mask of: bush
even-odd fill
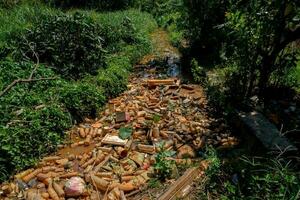
[[[7,8],[5,9],[10,8],[11,8],[15,6],[19,3],[19,0],[0,0],[0,8]]]
[[[53,6],[64,8],[84,8],[100,10],[106,10],[104,11],[113,10],[117,10],[127,8],[130,4],[132,0],[45,0],[45,2]]]
[[[79,122],[83,120],[86,117],[91,117],[95,118],[100,108],[104,105],[105,99],[105,97],[101,88],[97,87],[97,86],[86,81],[82,81],[80,82],[72,82],[65,84],[62,88],[60,92],[60,96],[61,100],[64,104],[73,117],[75,119]]]
[[[35,23],[39,21],[42,15],[50,15],[50,14],[54,15],[61,12],[57,10],[52,9],[40,4],[32,6],[32,5],[25,4],[23,5],[17,6],[12,8],[8,10],[0,8],[0,22],[1,20],[0,27],[0,49],[1,47],[1,43],[8,43],[8,36],[12,34],[16,34],[26,29],[31,27],[33,23]]]
[[[136,10],[126,10],[128,11],[109,12],[104,14],[100,14],[96,12],[83,12],[89,14],[97,23],[101,25],[101,35],[104,39],[104,47],[111,53],[118,52],[122,51],[122,48],[127,45],[145,45],[148,50],[150,45],[149,38],[149,33],[153,31],[157,26],[156,22],[150,14],[141,12]]]
[[[215,199],[225,199],[223,200],[231,199],[235,200],[244,199],[299,199],[300,182],[299,175],[291,164],[291,161],[281,159],[257,158],[243,158],[231,163],[221,164],[214,173],[210,173],[204,184],[204,188],[205,192],[201,191],[198,198],[203,199],[209,198],[204,194],[209,194],[209,197]]]
[[[64,106],[59,102],[57,97],[53,91],[55,87],[59,88],[64,81],[58,77],[56,80],[48,80],[25,83],[19,83],[6,93],[0,97],[0,113],[1,117],[0,124],[0,180],[2,181],[14,171],[22,169],[31,165],[41,156],[54,150],[57,144],[61,142],[64,137],[64,131],[71,126],[71,119]],[[18,78],[27,78],[35,66],[31,63],[15,63],[8,61],[2,61],[0,64],[0,92],[14,80]],[[40,66],[34,74],[34,78],[49,77],[54,77],[55,75],[51,69]]]
[[[126,57],[112,57],[107,60],[108,68],[105,70],[100,70],[98,75],[96,79],[96,84],[102,87],[106,96],[110,98],[115,97],[122,92],[127,89],[127,78],[129,74],[128,70],[131,66],[129,59]]]
[[[193,77],[193,78],[196,83],[205,84],[206,82],[206,73],[203,67],[199,66],[198,61],[195,59],[194,58],[191,62],[191,70]]]
[[[100,33],[100,27],[89,17],[78,13],[71,15],[66,14],[52,15],[46,15],[42,16],[39,22],[35,23],[31,29],[13,39],[16,43],[14,55],[18,59],[23,59],[27,57],[33,60],[37,59],[30,50],[31,47],[39,57],[40,61],[46,63],[54,68],[56,72],[57,72],[66,78],[72,78],[77,79],[82,77],[86,73],[95,74],[98,68],[103,64],[101,60],[103,56],[102,39],[99,35]]]

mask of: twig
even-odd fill
[[[0,97],[1,97],[7,92],[14,86],[19,83],[24,82],[24,83],[33,82],[45,80],[53,80],[57,78],[58,77],[48,77],[50,78],[45,78],[29,79],[31,78],[25,79],[17,79],[15,80],[2,91],[0,93]]]
[[[36,59],[35,67],[34,68],[31,72],[28,78],[26,79],[17,79],[15,80],[10,84],[2,91],[0,93],[0,97],[1,97],[14,86],[19,83],[24,82],[32,82],[44,80],[53,80],[57,78],[55,77],[45,78],[41,78],[33,79],[33,76],[39,66],[39,62],[40,63],[38,54],[36,53],[33,46],[25,39],[28,44],[29,47],[33,54]]]
[[[32,46],[32,44],[31,46],[29,42],[28,45],[29,47],[36,59],[36,62],[35,67],[32,71],[28,79],[32,79],[33,75],[36,71],[39,66],[39,58],[38,54],[37,54]],[[26,39],[25,40],[28,42]]]
[[[300,132],[300,130],[298,129],[292,129],[294,130],[290,130],[282,133],[282,135],[287,135],[285,134],[296,132]]]

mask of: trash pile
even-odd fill
[[[191,164],[207,144],[217,147],[226,148],[237,144],[237,140],[229,134],[225,125],[220,125],[219,121],[210,118],[206,110],[207,104],[202,88],[196,85],[189,85],[181,84],[179,79],[166,79],[162,80],[152,79],[144,80],[136,76],[131,78],[129,90],[118,97],[109,101],[99,119],[93,120],[88,119],[70,132],[72,143],[64,145],[56,155],[43,158],[39,164],[33,169],[29,169],[16,175],[13,182],[1,186],[0,191],[1,199],[32,199],[36,200],[49,199],[57,200],[61,199],[124,200],[136,193],[143,187],[156,172],[154,168],[157,153],[162,150],[171,150],[177,153],[169,158],[178,164]],[[212,124],[219,124],[216,128],[212,128]]]

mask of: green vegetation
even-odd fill
[[[175,162],[176,161],[167,159],[175,155],[176,152],[172,151],[165,150],[164,147],[164,143],[162,143],[157,147],[159,148],[159,152],[156,154],[155,159],[156,161],[154,165],[154,169],[156,173],[155,173],[158,179],[163,180],[167,179],[165,178],[170,178],[176,167]]]
[[[37,53],[39,61],[53,67],[54,70],[63,77],[66,78],[78,79],[83,77],[85,73],[89,73],[95,75],[98,68],[104,63],[98,62],[103,60],[104,52],[101,41],[105,39],[100,36],[101,31],[99,25],[89,17],[79,13],[75,13],[70,15],[66,14],[46,15],[42,14],[37,22],[33,23],[32,27],[16,36],[13,34],[12,39],[15,44],[14,45],[12,55],[16,60],[27,59],[34,60]]]
[[[234,105],[247,103],[250,97],[254,95],[258,95],[261,101],[265,103],[271,98],[268,92],[268,88],[300,87],[295,78],[295,70],[299,49],[294,42],[299,38],[299,4],[294,1],[275,1],[261,0],[259,1],[250,1],[246,3],[231,1],[224,3],[220,1],[191,1],[187,4],[189,11],[189,19],[187,28],[191,34],[186,36],[191,40],[191,52],[200,51],[200,56],[192,53],[189,55],[196,58],[201,63],[219,68],[233,68],[237,69],[231,75],[226,77],[223,82],[230,92],[225,95],[227,103]],[[223,88],[221,84],[219,88]]]
[[[292,166],[291,161],[281,158],[270,159],[254,157],[241,157],[240,159],[221,164],[220,159],[215,152],[210,151],[207,155],[207,159],[211,161],[211,165],[207,171],[203,182],[199,183],[199,187],[198,199],[234,199],[287,199],[294,200],[299,199],[300,191],[300,178],[299,173],[295,173],[295,166]]]
[[[158,25],[167,30],[172,44],[180,49],[183,55],[183,66],[191,73],[194,82],[205,86],[210,103],[228,114],[236,108],[252,109],[251,97],[259,97],[258,108],[264,108],[272,98],[272,89],[294,90],[300,92],[299,38],[300,34],[300,3],[292,0],[251,0],[247,1],[187,0],[92,0],[82,1],[60,0],[0,0],[0,166],[0,181],[6,180],[15,172],[32,166],[44,155],[54,151],[65,138],[65,131],[75,123],[79,123],[86,117],[97,117],[104,104],[109,98],[115,97],[127,89],[127,79],[133,65],[152,49],[149,35]],[[205,178],[199,185],[198,199],[300,199],[300,177],[294,162],[286,158],[268,158],[268,154],[260,158],[250,156],[233,160],[220,158],[215,150],[209,149],[203,157],[210,162]],[[156,188],[162,180],[170,178],[176,169],[175,161],[169,159],[175,152],[165,150],[161,144],[160,151],[156,154],[154,168],[156,176],[150,180],[149,187]],[[133,133],[131,127],[121,127],[120,136],[125,139]],[[160,121],[160,116],[154,115],[151,120],[146,121],[145,126],[150,128]],[[175,111],[173,105],[169,102],[168,111]],[[293,103],[292,110],[299,105]]]
[[[152,49],[148,34],[156,27],[156,23],[150,14],[145,13],[135,10],[129,10],[103,13],[81,10],[62,11],[58,9],[50,8],[39,2],[27,1],[29,2],[18,2],[10,6],[1,6],[0,11],[0,91],[4,91],[0,96],[0,112],[2,117],[0,123],[0,181],[6,180],[13,172],[23,169],[32,165],[42,156],[55,150],[65,137],[65,132],[74,123],[82,121],[86,117],[96,117],[107,99],[116,96],[127,88],[127,78],[133,64]],[[14,80],[22,80],[10,88],[6,89]]]

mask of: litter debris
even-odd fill
[[[107,135],[102,139],[102,143],[105,144],[117,145],[121,146],[125,146],[128,141],[127,139],[125,140],[121,139],[119,136],[115,135]]]
[[[65,184],[64,191],[65,192],[61,191],[58,193],[62,194],[58,196],[62,197],[64,196],[60,196],[63,194],[65,193],[67,197],[77,197],[84,193],[85,187],[85,183],[83,179],[79,177],[71,177]],[[60,187],[56,184],[57,186],[55,187]],[[61,188],[60,189],[57,190],[61,190]],[[57,191],[56,188],[55,190]]]
[[[116,122],[118,123],[122,122],[126,122],[130,120],[130,115],[126,112],[117,112],[116,115]]]

